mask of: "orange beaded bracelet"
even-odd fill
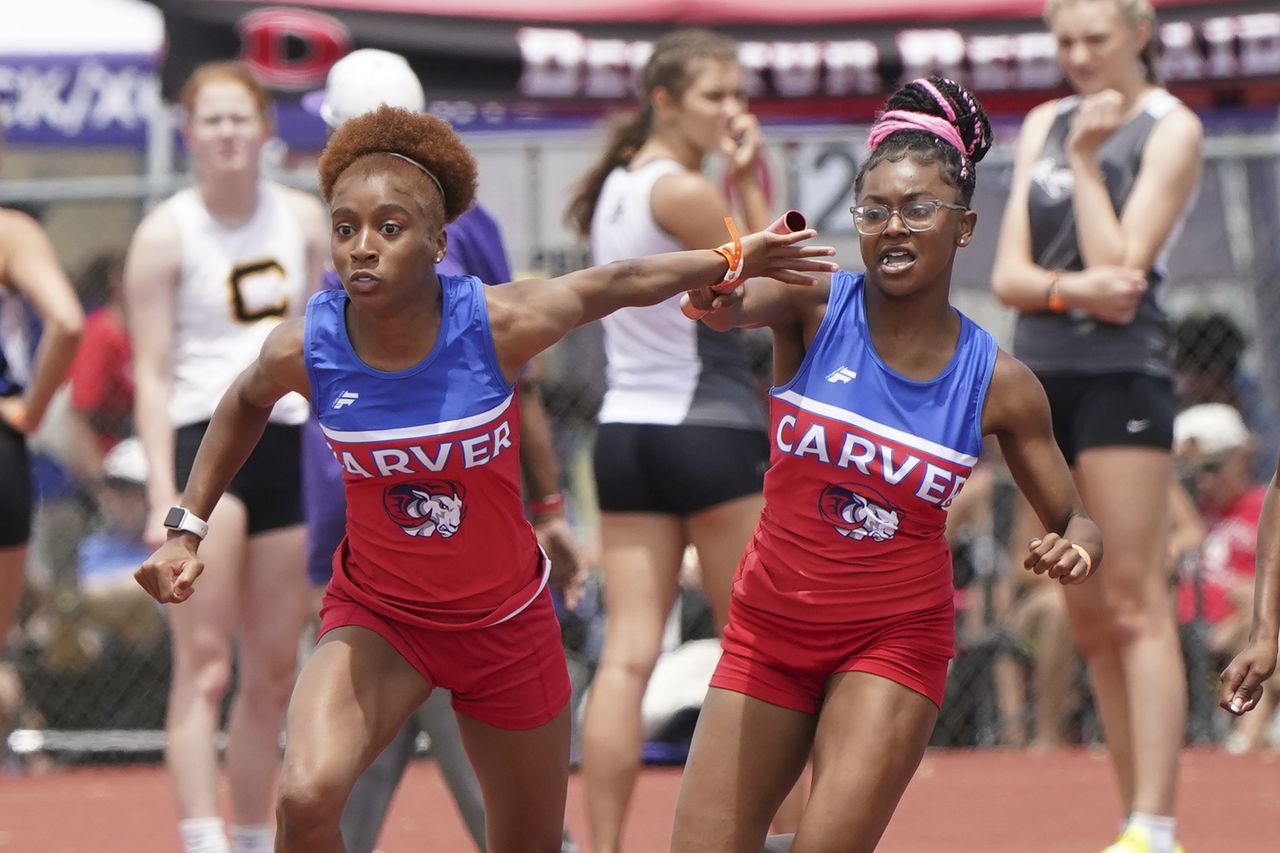
[[[1068,309],[1060,294],[1058,283],[1059,275],[1058,271],[1054,270],[1049,272],[1049,279],[1047,287],[1047,306],[1049,310],[1055,313],[1063,313]]]

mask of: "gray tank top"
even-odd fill
[[[1160,304],[1160,284],[1166,277],[1165,262],[1168,250],[1181,226],[1181,218],[1159,252],[1147,279],[1149,284],[1131,324],[1121,326],[1101,322],[1079,310],[1060,314],[1045,311],[1022,313],[1016,322],[1014,354],[1037,373],[1058,375],[1133,372],[1159,376],[1171,376],[1171,337],[1168,320]],[[1061,100],[1042,153],[1034,165],[1028,192],[1029,217],[1033,260],[1047,270],[1078,271],[1085,268],[1077,240],[1072,198],[1074,177],[1067,160],[1065,141],[1080,99],[1071,97]],[[1097,157],[1116,214],[1122,212],[1141,166],[1143,149],[1156,122],[1181,102],[1165,90],[1152,90],[1141,110],[1102,143]]]

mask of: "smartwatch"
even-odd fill
[[[207,535],[209,524],[205,521],[199,518],[182,506],[174,506],[168,512],[163,523],[164,527],[171,530],[189,532],[202,539]]]

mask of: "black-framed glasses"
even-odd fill
[[[898,214],[907,228],[914,232],[922,232],[930,229],[935,225],[939,210],[945,208],[961,211],[968,211],[967,206],[932,199],[930,200],[915,200],[897,207],[891,207],[881,204],[861,205],[850,207],[855,227],[858,232],[866,236],[874,236],[884,231],[893,215]]]

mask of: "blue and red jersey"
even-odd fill
[[[507,619],[528,604],[546,582],[546,567],[521,501],[518,442],[519,420],[514,386],[506,380],[496,358],[481,280],[470,276],[441,276],[442,318],[434,348],[420,363],[403,371],[379,371],[362,362],[353,349],[345,327],[346,293],[340,290],[321,290],[308,303],[304,349],[314,408],[329,445],[342,467],[347,507],[346,536],[335,555],[333,581],[337,590],[372,610],[411,624],[446,629],[484,627]]]
[[[893,371],[876,353],[866,322],[863,275],[840,271],[833,275],[827,312],[794,380],[771,391],[771,466],[765,478],[766,507],[738,573],[734,593],[755,607],[804,620],[835,623],[882,617],[941,606],[952,597],[951,557],[945,536],[947,508],[968,477],[981,451],[981,414],[999,349],[991,335],[964,316],[954,355],[942,373],[927,381],[913,381]]]

